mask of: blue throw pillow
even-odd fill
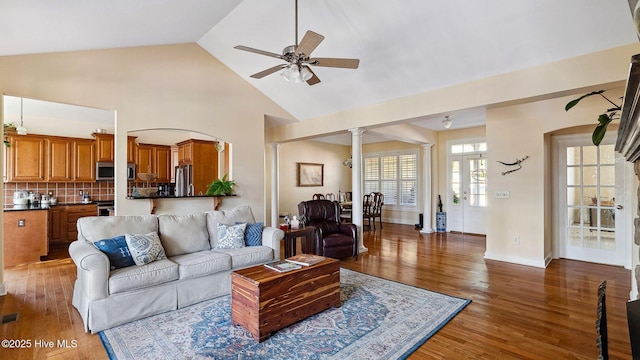
[[[111,269],[121,268],[135,265],[135,263],[127,245],[125,236],[118,236],[109,239],[105,239],[94,242],[94,246],[100,250],[108,256],[111,265]]]
[[[255,223],[248,223],[245,232],[245,246],[262,246],[262,234],[264,226],[263,222],[257,222]],[[240,222],[236,222],[236,224],[240,224]]]

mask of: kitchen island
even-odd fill
[[[13,266],[21,264],[40,261],[40,257],[48,255],[48,209],[44,208],[22,209],[5,209],[4,213],[3,244],[4,266]]]
[[[98,216],[97,202],[79,202],[77,203],[59,203],[55,205],[38,206],[28,205],[3,205],[4,228],[3,232],[4,266],[11,266],[40,261],[41,257],[49,255],[50,246],[67,246],[72,241],[77,239],[77,232],[76,223],[78,218],[86,216]]]

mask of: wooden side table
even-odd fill
[[[284,230],[285,234],[284,238],[285,248],[285,258],[291,257],[296,254],[296,238],[303,238],[302,245],[302,253],[315,254],[314,241],[314,236],[316,229],[314,226],[306,226],[296,229],[292,229]]]

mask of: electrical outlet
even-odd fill
[[[518,245],[520,244],[520,240],[519,236],[514,236],[513,240],[514,244]]]
[[[79,190],[79,195],[82,196],[84,192],[82,191],[84,190]]]
[[[25,225],[25,219],[18,219],[18,227],[24,227]]]
[[[497,199],[509,199],[510,197],[510,192],[508,191],[497,191],[494,193],[494,197]]]

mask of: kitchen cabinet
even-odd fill
[[[46,256],[48,252],[47,226],[42,226],[48,222],[48,210],[30,210],[28,211],[4,211],[3,216],[4,225],[3,228],[3,257],[5,266],[13,266],[25,263],[38,262],[41,256]]]
[[[77,240],[78,235],[77,228],[77,220],[82,217],[91,216],[98,216],[97,204],[83,204],[81,205],[69,205],[65,206],[66,216],[66,242],[71,242]]]
[[[92,133],[93,137],[95,138],[96,158],[96,162],[114,162],[114,134]]]
[[[94,182],[96,179],[96,174],[94,142],[93,140],[85,139],[76,139],[73,141],[74,153],[74,157],[73,161],[74,169],[74,180],[84,182]]]
[[[48,176],[47,178],[49,181],[64,182],[73,180],[72,167],[73,156],[71,143],[68,139],[62,138],[53,138],[47,140],[48,158]]]
[[[193,144],[192,140],[188,140],[177,144],[178,146],[178,164],[181,165],[188,165],[192,164],[192,156]]]
[[[67,214],[65,206],[52,206],[49,210],[49,243],[54,244],[67,243]]]
[[[45,138],[41,137],[25,135],[8,135],[6,139],[10,142],[10,146],[5,148],[6,152],[6,173],[7,181],[12,182],[31,182],[46,181],[45,163],[46,145]]]
[[[170,182],[172,173],[171,168],[171,148],[168,146],[155,146],[155,156],[154,160],[155,168],[155,172],[157,175],[157,182],[166,183]]]
[[[135,163],[136,161],[136,145],[135,141],[137,137],[133,136],[128,136],[127,139],[127,163]]]
[[[15,135],[11,134],[6,137],[12,146],[6,148],[6,159],[4,172],[7,182],[64,182],[68,181],[89,182],[95,181],[95,152],[94,139],[86,139],[39,135]]]
[[[137,174],[142,173],[152,173],[158,175],[154,182],[163,183],[167,183],[171,181],[171,148],[165,145],[143,144],[137,144],[136,165],[136,170]]]
[[[179,165],[192,165],[192,181],[194,188],[194,194],[205,194],[209,185],[218,177],[218,152],[216,148],[218,142],[212,141],[190,139],[176,144],[178,147],[178,161]]]

